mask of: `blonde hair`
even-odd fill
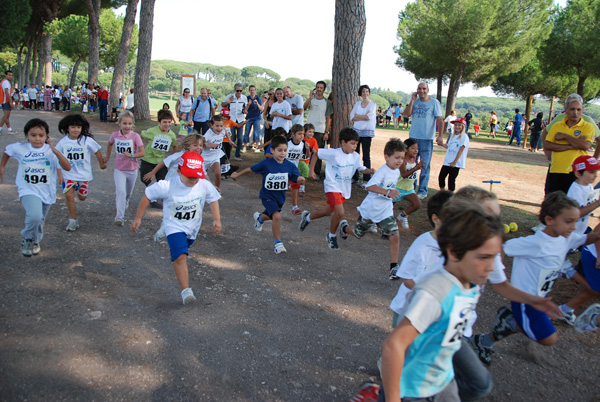
[[[206,142],[205,138],[201,134],[195,133],[191,133],[184,137],[179,140],[179,147],[184,149],[187,151],[191,145],[195,143],[199,140],[200,140],[203,148],[205,147]]]
[[[473,186],[472,185],[463,187],[454,194],[453,199],[461,200],[466,201],[472,201],[480,204],[486,201],[491,200],[498,200],[496,194],[479,187]]]
[[[131,118],[133,122],[134,123],[135,123],[135,119],[133,113],[127,110],[126,110],[119,113],[118,118],[118,123],[121,123],[124,118]]]

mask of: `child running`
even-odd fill
[[[151,199],[163,199],[163,221],[170,249],[174,270],[182,290],[181,294],[183,305],[197,300],[189,284],[189,273],[187,263],[189,248],[195,241],[202,222],[202,213],[205,203],[209,204],[213,217],[214,234],[218,235],[221,230],[220,212],[218,202],[220,195],[212,184],[206,180],[203,180],[205,176],[202,157],[195,152],[186,152],[179,159],[178,177],[168,180],[162,180],[146,188],[145,195],[139,204],[136,216],[130,227],[132,232],[137,232]]]
[[[544,297],[550,292],[556,280],[560,275],[560,270],[568,251],[574,248],[600,240],[600,236],[595,232],[585,235],[576,231],[576,225],[580,215],[579,206],[576,201],[569,198],[561,191],[556,191],[548,194],[543,201],[539,215],[539,220],[546,225],[545,229],[538,231],[535,235],[508,240],[503,247],[505,254],[514,258],[511,282],[516,288],[528,293]],[[489,350],[499,340],[518,331],[540,344],[546,346],[554,345],[558,340],[555,328],[546,314],[535,309],[530,305],[511,301],[512,314],[509,309],[503,308],[506,312],[505,324],[508,328],[500,339],[493,333],[473,336],[480,338],[476,343]]]
[[[327,205],[312,214],[307,211],[302,211],[299,229],[303,232],[312,220],[332,215],[329,232],[326,238],[329,248],[333,250],[339,250],[336,233],[339,225],[345,214],[343,204],[351,195],[351,186],[352,178],[356,170],[368,174],[373,174],[375,171],[362,165],[360,155],[355,152],[359,139],[358,133],[353,129],[348,127],[341,130],[339,134],[341,148],[319,149],[317,153],[312,155],[311,160],[309,178],[316,179],[315,168],[318,159],[326,162],[326,173],[324,183],[324,188],[327,198]]]
[[[70,218],[65,231],[74,231],[80,227],[77,217],[75,198],[75,192],[80,201],[85,201],[88,194],[88,186],[93,177],[91,163],[91,154],[95,154],[98,160],[101,169],[107,168],[102,157],[101,146],[94,140],[93,135],[89,132],[90,127],[89,123],[82,114],[74,114],[65,117],[59,123],[58,127],[60,132],[65,135],[57,144],[56,148],[60,150],[69,161],[71,165],[71,170],[63,172],[58,170],[58,177],[62,185]]]
[[[461,347],[462,332],[472,318],[483,285],[494,268],[494,258],[501,250],[503,228],[498,217],[487,215],[477,204],[458,201],[446,206],[442,212],[442,223],[438,235],[438,241],[444,261],[444,267],[430,274],[417,284],[409,294],[398,325],[383,343],[382,367],[383,392],[387,401],[398,401],[402,398],[425,398],[442,401],[459,401],[452,361],[453,356]]]
[[[466,121],[463,117],[460,117],[450,123],[454,125],[453,133],[450,136],[446,144],[442,144],[443,147],[447,149],[444,161],[438,177],[440,190],[444,190],[446,186],[446,178],[448,175],[448,187],[449,191],[454,192],[455,188],[455,182],[460,170],[465,168],[469,144],[469,136],[465,133]]]
[[[421,202],[415,192],[415,187],[414,183],[417,178],[417,171],[422,168],[422,161],[417,162],[418,150],[419,152],[418,143],[413,139],[409,138],[403,142],[407,148],[404,161],[400,169],[400,177],[397,182],[396,189],[400,193],[399,197],[395,198],[393,202],[398,202],[405,198],[411,205],[405,210],[400,212],[397,218],[401,225],[405,229],[409,229],[408,216],[414,212],[421,208]]]
[[[205,141],[203,136],[197,133],[193,133],[186,136],[178,141],[178,148],[182,149],[182,150],[168,156],[162,161],[150,172],[146,174],[143,178],[149,181],[153,178],[157,171],[166,167],[168,170],[164,180],[170,180],[176,178],[178,175],[178,164],[181,157],[185,152],[195,152],[200,155],[204,147]],[[159,242],[166,238],[164,227],[164,223],[162,223],[159,229],[154,236],[154,241],[158,243]]]
[[[212,171],[215,177],[214,185],[219,193],[221,192],[220,188],[221,184],[221,172],[220,159],[225,154],[222,149],[224,138],[229,137],[224,127],[224,119],[220,114],[212,117],[209,122],[210,128],[204,135],[206,142],[206,144],[202,152],[202,156],[204,160],[205,171]]]
[[[133,113],[128,111],[124,111],[119,114],[118,123],[120,130],[112,133],[108,142],[106,157],[104,159],[104,163],[108,163],[114,145],[116,153],[114,169],[115,195],[116,213],[114,222],[115,226],[124,227],[124,214],[129,204],[130,198],[134,188],[138,169],[138,161],[136,158],[144,157],[145,153],[142,140],[139,134],[133,131],[134,121]]]
[[[49,125],[41,119],[32,119],[23,127],[27,143],[16,143],[6,146],[0,164],[0,182],[4,183],[4,173],[7,162],[12,157],[19,162],[15,183],[17,187],[20,201],[25,211],[25,226],[21,233],[22,237],[21,252],[26,258],[39,254],[41,249],[40,244],[43,237],[44,223],[51,206],[56,202],[56,189],[57,167],[67,171],[71,170],[71,165],[61,152],[53,146],[49,136]]]
[[[358,220],[353,227],[349,227],[347,220],[340,221],[340,237],[345,240],[350,232],[360,240],[375,224],[384,238],[389,239],[390,270],[388,280],[400,279],[395,275],[399,268],[398,264],[399,258],[399,241],[398,226],[393,215],[393,199],[401,194],[396,190],[396,184],[400,175],[399,169],[403,162],[406,149],[405,145],[400,139],[392,138],[386,144],[384,148],[384,155],[385,163],[371,178],[366,184],[367,196],[358,208],[359,214]]]
[[[261,231],[263,223],[268,220],[273,220],[272,229],[274,240],[274,249],[275,255],[288,252],[281,241],[281,210],[285,202],[286,195],[286,191],[290,182],[304,183],[305,179],[301,177],[297,167],[293,163],[286,159],[288,151],[288,141],[282,136],[275,136],[271,141],[271,150],[273,157],[264,160],[250,167],[244,169],[239,172],[234,172],[231,176],[233,180],[251,172],[262,175],[262,184],[259,196],[265,208],[264,213],[255,212],[253,216],[254,222],[254,227],[256,231]]]
[[[304,137],[304,127],[299,124],[294,124],[290,130],[290,139],[287,145],[287,154],[286,159],[294,164],[299,169],[299,162],[302,156],[310,152],[308,145],[303,139]],[[292,201],[292,214],[296,215],[303,213],[298,206],[298,195],[301,184],[290,182]]]
[[[168,153],[172,153],[172,144],[177,138],[174,132],[170,129],[173,118],[172,113],[167,109],[163,108],[157,112],[158,120],[158,125],[147,130],[143,130],[141,133],[142,140],[146,140],[147,144],[145,148],[145,155],[141,158],[139,171],[141,180],[146,187],[151,184],[151,180],[145,180],[145,175],[154,169],[165,158]],[[167,173],[167,169],[164,165],[163,168],[155,172],[156,180],[164,180]],[[149,207],[159,209],[163,206],[153,199]]]
[[[177,133],[177,138],[180,139],[184,138],[187,135],[192,133],[193,131],[193,126],[192,122],[188,122],[187,119],[187,113],[182,111],[179,115],[179,122],[180,120],[178,135]]]
[[[310,167],[309,167],[311,155],[314,153],[317,153],[319,148],[317,140],[314,137],[315,129],[314,124],[308,123],[304,125],[304,140],[308,145],[310,152],[304,155],[303,156],[298,165],[301,175],[307,179],[309,175],[310,171]],[[300,192],[305,192],[305,185],[301,185],[299,191]]]

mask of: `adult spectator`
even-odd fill
[[[471,136],[468,131],[469,131],[470,123],[473,117],[472,113],[471,113],[470,109],[469,109],[464,117],[466,121],[466,132],[468,135],[470,139],[471,137]]]
[[[283,89],[277,88],[275,92],[275,98],[276,100],[271,107],[270,113],[273,118],[273,122],[272,126],[273,130],[280,127],[284,129],[288,134],[291,126],[290,123],[292,119],[292,115],[291,108],[290,104],[284,100],[284,94]]]
[[[63,112],[68,111],[70,111],[71,105],[72,89],[67,85],[64,90],[62,98],[62,103],[63,105],[62,110]]]
[[[31,111],[36,109],[36,103],[38,91],[35,85],[31,83],[27,91],[27,94],[29,98],[30,107]]]
[[[386,115],[385,118],[386,122],[385,126],[388,127],[389,127],[390,122],[394,113],[394,104],[391,104],[386,111]]]
[[[244,112],[248,103],[247,97],[242,94],[242,84],[236,84],[234,88],[234,92],[226,96],[221,103],[221,107],[227,107],[230,111],[230,119],[235,123],[243,123],[245,120],[245,116]],[[235,126],[231,128],[232,140],[236,143],[235,160],[242,161],[241,154],[243,135],[244,126]]]
[[[543,119],[543,113],[539,112],[536,117],[536,118],[529,121],[530,131],[531,129],[530,142],[530,152],[536,152],[540,149],[542,149],[541,136],[545,126]]]
[[[263,142],[266,143],[271,140],[272,125],[273,119],[270,113],[271,108],[275,102],[274,88],[270,88],[265,94],[267,95],[267,99],[263,103],[263,108],[264,130],[264,135]]]
[[[53,90],[52,91],[52,100],[54,108],[53,110],[58,111],[56,112],[60,111],[60,103],[62,96],[61,90],[60,89],[58,85],[55,85]]]
[[[100,85],[99,89],[97,92],[98,103],[100,120],[102,122],[108,122],[108,106],[109,92],[105,89],[104,85]]]
[[[523,118],[521,114],[519,113],[519,109],[515,109],[515,117],[514,121],[512,135],[511,133],[510,139],[507,145],[512,145],[513,139],[516,139],[517,143],[517,147],[521,145],[521,127],[523,122]]]
[[[370,89],[368,85],[361,85],[358,90],[358,94],[362,99],[356,102],[350,114],[350,119],[354,122],[353,127],[359,134],[359,143],[357,147],[356,152],[362,153],[363,165],[369,169],[371,168],[370,152],[372,140],[374,136],[376,123],[376,102],[369,99]],[[370,180],[371,174],[363,174],[363,182],[366,183]],[[358,170],[354,176],[354,180],[358,180]]]
[[[205,134],[209,130],[208,121],[214,116],[216,105],[208,95],[208,90],[205,88],[201,88],[200,96],[196,98],[190,111],[191,120],[187,121],[193,121],[194,130],[201,134]]]
[[[134,113],[134,88],[130,88],[130,93],[131,94],[127,95],[125,103],[126,105],[125,107],[127,111],[129,111],[132,113]],[[82,90],[82,95],[83,93],[83,88]]]
[[[410,118],[403,115],[402,117],[403,119],[403,129],[407,129],[410,128]]]
[[[189,88],[185,88],[182,95],[178,98],[175,109],[176,109],[176,116],[179,118],[180,113],[185,113],[186,115],[185,119],[189,122],[189,117],[190,113],[193,103],[193,98],[191,95]]]
[[[329,137],[329,132],[331,125],[331,116],[333,113],[333,104],[323,96],[326,89],[326,83],[323,81],[318,81],[315,88],[310,94],[309,98],[305,101],[303,106],[304,110],[308,110],[307,123],[313,124],[315,128],[315,133],[314,137],[317,141],[319,148],[325,148],[325,141],[328,141]],[[315,169],[316,176],[320,176],[322,163],[319,160],[316,164]]]
[[[398,129],[399,127],[399,122],[400,116],[402,112],[399,104],[396,104],[394,108],[394,112],[393,116],[394,120],[394,129]]]
[[[13,100],[11,95],[12,87],[11,82],[13,78],[13,72],[10,70],[6,70],[4,79],[0,83],[2,93],[0,95],[0,104],[2,105],[3,115],[2,119],[0,121],[0,134],[2,134],[2,129],[5,124],[7,127],[7,132],[12,135],[13,131],[10,124],[10,114],[13,107]]]
[[[493,138],[496,138],[496,134],[498,122],[498,118],[495,112],[496,111],[491,111],[491,115],[489,125],[490,123],[490,132],[488,135],[488,139],[492,134]]]
[[[583,100],[578,94],[572,94],[567,97],[564,104],[565,110],[565,117],[556,121],[548,128],[548,134],[543,142],[544,150],[551,152],[551,160],[549,173],[547,177],[546,190],[547,193],[559,190],[567,193],[571,184],[575,179],[572,169],[572,163],[578,156],[587,155],[595,135],[595,125],[586,121],[582,118],[583,106]]]
[[[246,118],[247,122],[245,127],[244,138],[244,145],[242,152],[246,152],[246,147],[250,141],[250,133],[252,132],[252,136],[251,146],[256,150],[260,143],[260,126],[261,114],[263,111],[262,100],[256,93],[256,87],[250,84],[249,89],[248,104],[246,108]]]
[[[294,94],[290,87],[286,86],[284,89],[285,101],[289,103],[291,107],[292,111],[292,118],[291,125],[297,124],[304,125],[304,109],[303,107],[304,101],[301,95],[297,94]]]
[[[423,164],[420,172],[419,181],[417,192],[418,199],[424,199],[428,194],[428,183],[430,175],[430,166],[433,150],[433,142],[436,132],[436,124],[438,133],[437,140],[438,146],[443,144],[444,121],[440,102],[436,98],[431,98],[428,94],[429,90],[427,82],[418,83],[417,92],[412,94],[410,102],[405,109],[404,117],[412,117],[412,122],[408,137],[416,141],[419,149],[418,153],[418,157]]]

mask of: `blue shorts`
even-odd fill
[[[280,203],[272,199],[265,198],[261,198],[262,203],[266,210],[262,213],[270,217],[268,218],[272,218],[273,213],[278,212],[280,212],[283,206],[283,204],[278,204]]]
[[[548,316],[544,313],[526,304],[511,302],[511,306],[514,317],[517,324],[530,339],[537,341],[547,338],[555,333],[556,331]]]
[[[7,103],[2,104],[2,110],[5,111],[10,111],[12,110],[11,105],[9,102],[5,102]]]
[[[170,248],[171,258],[172,263],[183,254],[189,255],[188,248],[194,243],[195,239],[188,239],[186,234],[182,232],[177,232],[167,236],[167,240]]]
[[[593,256],[587,247],[583,247],[581,254],[581,262],[583,266],[583,271],[585,278],[590,286],[594,291],[600,292],[600,269],[596,269],[596,257]]]
[[[400,201],[407,196],[411,194],[415,194],[415,190],[414,189],[410,190],[405,190],[396,188],[396,189],[400,194],[399,196],[393,199],[393,202],[398,202]]]

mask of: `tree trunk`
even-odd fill
[[[587,78],[587,76],[580,76],[578,77],[577,90],[577,94],[581,96],[583,99],[584,95],[584,85]]]
[[[360,84],[360,74],[363,44],[366,31],[366,20],[364,0],[335,0],[335,28],[334,53],[332,71],[333,113],[329,140],[332,147],[339,147],[339,131],[345,127],[352,126],[350,119],[350,114],[357,97],[357,91]]]
[[[460,87],[466,66],[466,62],[461,62],[457,69],[450,78],[450,82],[448,91],[445,117],[451,114],[451,111],[455,109],[457,94]]]
[[[443,74],[440,74],[437,79],[437,91],[436,95],[437,99],[440,103],[441,105],[442,100],[443,82],[443,78],[444,78]]]
[[[75,63],[72,69],[72,73],[69,86],[73,91],[76,86],[78,68],[80,64],[83,60],[85,58],[81,57],[75,62]]]
[[[88,29],[89,40],[88,81],[91,85],[96,85],[98,82],[99,58],[99,49],[100,29],[99,22],[101,2],[100,0],[85,0],[89,18]]]
[[[528,95],[527,100],[525,113],[524,118],[525,125],[524,130],[523,136],[522,147],[525,148],[527,140],[529,128],[529,123],[532,105],[533,99],[533,95]]]
[[[43,33],[41,46],[43,57],[40,58],[40,71],[43,64],[45,72],[43,80],[44,80],[44,85],[52,85],[52,63],[51,59],[52,43],[52,36],[45,32]],[[41,80],[41,72],[39,75]]]
[[[135,90],[134,94],[135,114],[136,119],[146,120],[150,119],[149,102],[148,92],[150,71],[153,27],[153,20],[155,0],[141,0],[141,4],[139,26],[140,26],[139,33],[138,54],[135,75],[134,86]]]
[[[22,53],[24,45],[21,45],[20,49],[15,47],[15,49],[17,57],[17,69],[18,79],[14,81],[17,85],[19,89],[23,87],[22,81],[23,81],[25,67],[23,62],[22,64]],[[14,65],[9,67],[14,69]]]
[[[24,88],[22,86],[31,84],[29,79],[31,70],[31,60],[33,52],[32,46],[33,42],[33,39],[31,39],[26,43],[27,49],[24,65],[24,69],[23,74],[19,76],[20,88]]]
[[[30,85],[32,83],[39,85],[39,81],[36,81],[36,76],[38,61],[38,55],[39,41],[37,37],[33,42],[33,47],[32,64],[31,68],[30,77],[28,77]]]
[[[552,119],[553,114],[554,110],[554,104],[555,98],[553,95],[551,98],[550,104],[550,108],[548,117],[547,121],[550,122]]]
[[[135,22],[135,16],[137,12],[137,7],[139,0],[128,0],[125,17],[123,24],[123,30],[120,43],[119,51],[117,56],[112,79],[109,96],[109,110],[118,105],[120,100],[120,93],[125,94],[124,85],[124,76],[132,38],[132,34]]]
[[[37,72],[35,80],[36,85],[42,85],[43,87],[44,77],[44,53],[45,51],[43,45],[43,37],[41,41],[40,39],[40,47],[38,51],[38,63]]]

